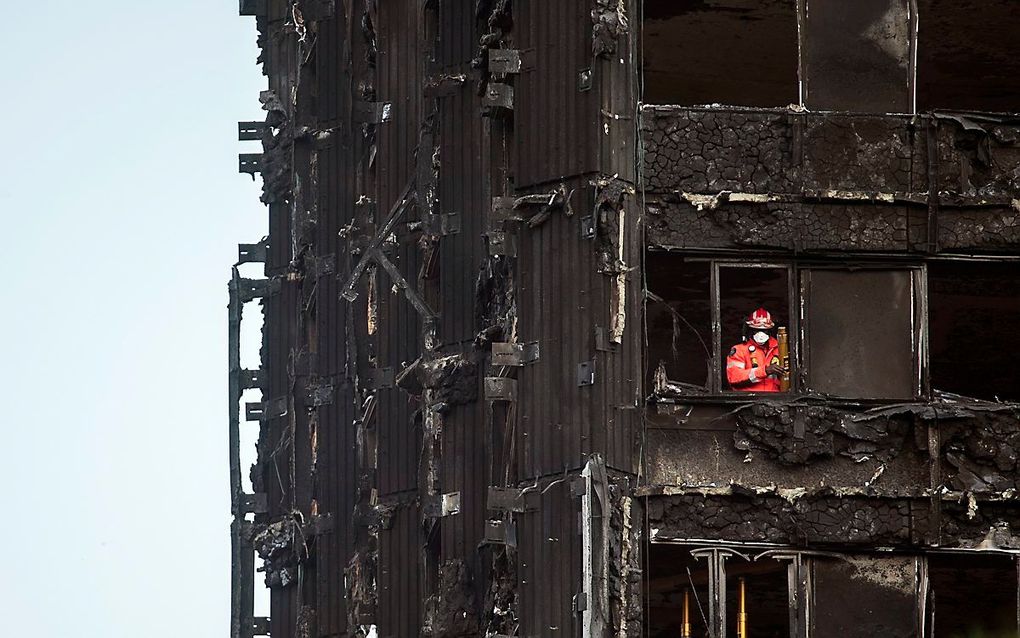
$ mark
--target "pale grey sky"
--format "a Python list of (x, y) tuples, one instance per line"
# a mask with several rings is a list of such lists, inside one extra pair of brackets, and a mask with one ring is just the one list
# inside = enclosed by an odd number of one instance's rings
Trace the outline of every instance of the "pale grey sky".
[(255, 242), (266, 232), (265, 211), (258, 201), (258, 186), (236, 172), (237, 153), (254, 148), (236, 141), (236, 121), (261, 118), (257, 97), (265, 82), (257, 69), (254, 19), (237, 17), (237, 0), (137, 1), (1, 0), (0, 45), (5, 90), (0, 93), (0, 216), (5, 241), (0, 263), (7, 277), (0, 305), (0, 420), (4, 454), (0, 467), (0, 635), (48, 638), (226, 637), (228, 628), (229, 580), (226, 421), (226, 283), (238, 242)]

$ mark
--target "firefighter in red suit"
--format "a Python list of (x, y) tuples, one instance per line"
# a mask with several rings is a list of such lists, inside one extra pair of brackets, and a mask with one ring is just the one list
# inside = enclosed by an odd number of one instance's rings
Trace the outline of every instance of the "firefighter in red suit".
[(780, 378), (785, 372), (779, 357), (778, 341), (772, 334), (774, 326), (770, 313), (765, 308), (759, 308), (752, 313), (746, 322), (748, 332), (744, 342), (736, 345), (729, 351), (726, 363), (726, 375), (731, 389), (738, 391), (755, 392), (780, 392)]

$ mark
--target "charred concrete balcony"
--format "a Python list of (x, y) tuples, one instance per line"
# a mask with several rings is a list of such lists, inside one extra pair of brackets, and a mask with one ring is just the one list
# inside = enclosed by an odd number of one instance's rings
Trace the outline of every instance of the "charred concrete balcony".
[(646, 194), (646, 226), (649, 245), (685, 249), (755, 249), (797, 252), (991, 253), (1014, 250), (1020, 245), (1020, 119), (1011, 115), (983, 114), (867, 115), (839, 113), (811, 113), (793, 109), (703, 108), (645, 106), (642, 113), (643, 183)]

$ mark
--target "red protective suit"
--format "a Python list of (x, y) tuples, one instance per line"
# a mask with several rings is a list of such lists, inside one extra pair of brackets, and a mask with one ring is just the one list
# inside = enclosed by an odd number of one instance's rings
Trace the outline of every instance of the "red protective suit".
[[(780, 392), (780, 383), (779, 379), (766, 376), (765, 369), (770, 364), (781, 365), (778, 352), (778, 340), (771, 337), (766, 347), (759, 347), (752, 339), (734, 346), (730, 351), (726, 361), (726, 373), (727, 379), (732, 389), (737, 391), (758, 392)], [(745, 383), (752, 378), (752, 373), (755, 379), (753, 383)]]

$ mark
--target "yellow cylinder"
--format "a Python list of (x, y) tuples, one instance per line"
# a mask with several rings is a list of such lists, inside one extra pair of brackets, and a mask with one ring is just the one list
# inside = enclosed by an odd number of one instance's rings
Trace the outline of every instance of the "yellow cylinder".
[(745, 579), (742, 577), (738, 579), (739, 585), (739, 608), (737, 622), (737, 638), (747, 638), (747, 624), (746, 601), (746, 586)]
[(791, 385), (790, 377), (789, 350), (789, 337), (786, 327), (779, 327), (777, 331), (777, 336), (779, 356), (782, 367), (787, 370), (780, 378), (780, 390), (783, 392), (789, 392)]
[(692, 638), (692, 628), (690, 622), (690, 590), (684, 589), (682, 613), (683, 614), (681, 638)]

